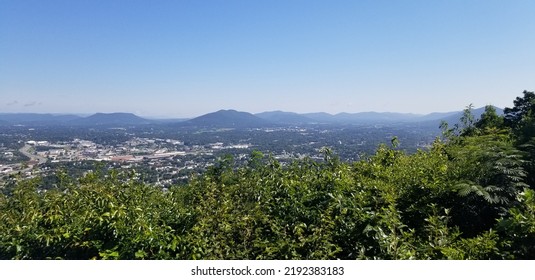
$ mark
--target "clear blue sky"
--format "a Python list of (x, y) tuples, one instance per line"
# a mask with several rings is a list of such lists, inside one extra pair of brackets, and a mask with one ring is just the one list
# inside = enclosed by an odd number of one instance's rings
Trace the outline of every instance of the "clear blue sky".
[(254, 113), (273, 110), (301, 112), (347, 112), (380, 111), (424, 113), (459, 110), (471, 103), (478, 107), (490, 104), (502, 107), (512, 105), (512, 100), (524, 90), (535, 90), (535, 1), (447, 0), (336, 1), (288, 0), (151, 1), (77, 0), (54, 1), (0, 0), (0, 112), (77, 113), (112, 112), (131, 112), (145, 116), (191, 117), (221, 109), (235, 109)]

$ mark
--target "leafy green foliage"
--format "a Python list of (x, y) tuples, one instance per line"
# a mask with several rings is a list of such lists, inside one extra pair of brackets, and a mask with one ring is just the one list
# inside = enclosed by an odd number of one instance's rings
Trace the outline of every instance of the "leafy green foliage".
[(526, 153), (525, 157), (526, 161), (525, 168), (530, 175), (528, 178), (527, 183), (534, 187), (535, 183), (535, 107), (535, 92), (523, 91), (524, 97), (517, 97), (514, 101), (514, 108), (504, 108), (505, 117), (503, 122), (513, 133), (517, 148)]
[(172, 193), (164, 193), (150, 186), (138, 185), (132, 180), (126, 180), (112, 173), (107, 179), (92, 174), (80, 179), (80, 184), (63, 186), (62, 188), (39, 192), (33, 182), (23, 182), (15, 190), (13, 196), (3, 198), (0, 207), (2, 230), (0, 241), (0, 251), (3, 258), (30, 259), (80, 259), (101, 258), (105, 259), (166, 258), (176, 251), (180, 236), (173, 233), (187, 225), (188, 216), (179, 209)]
[[(224, 158), (204, 175), (192, 179), (188, 185), (175, 187), (166, 192), (137, 182), (136, 175), (112, 172), (108, 174), (89, 173), (78, 180), (62, 177), (60, 187), (45, 191), (38, 190), (36, 181), (20, 182), (11, 195), (0, 197), (0, 256), (4, 259), (281, 259), (478, 259), (502, 257), (495, 249), (498, 243), (504, 243), (492, 229), (500, 209), (511, 204), (511, 197), (522, 184), (523, 173), (517, 163), (507, 161), (509, 156), (517, 154), (495, 143), (467, 138), (465, 146), (454, 146), (437, 141), (429, 151), (421, 151), (411, 155), (383, 146), (367, 160), (348, 164), (342, 162), (328, 150), (324, 150), (325, 158), (322, 163), (303, 158), (285, 167), (273, 158), (255, 152), (245, 166), (235, 166), (231, 158)], [(477, 150), (475, 146), (496, 144), (497, 152), (490, 154)], [(474, 219), (464, 223), (460, 217)], [(489, 215), (485, 221), (477, 215)], [(461, 187), (471, 181), (470, 187)]]
[(474, 125), (479, 131), (485, 134), (491, 134), (501, 129), (504, 129), (504, 117), (498, 115), (495, 108), (491, 105), (487, 105), (484, 112), (481, 117)]
[(535, 135), (535, 124), (534, 120), (535, 114), (535, 92), (523, 91), (524, 97), (517, 97), (514, 101), (514, 108), (504, 108), (505, 118), (505, 124), (513, 129), (513, 132), (524, 142), (528, 140)]
[(535, 259), (535, 191), (530, 189), (526, 189), (518, 195), (518, 200), (519, 204), (508, 211), (508, 215), (500, 219), (498, 224), (498, 228), (503, 237), (502, 245), (504, 249), (510, 252), (512, 258), (527, 259)]
[(409, 154), (398, 149), (399, 141), (393, 137), (391, 147), (380, 145), (374, 154), (363, 160), (349, 163), (343, 162), (328, 148), (321, 149), (324, 155), (322, 162), (306, 158), (286, 164), (254, 151), (245, 163), (237, 164), (231, 156), (223, 157), (204, 174), (192, 178), (187, 184), (164, 191), (140, 182), (140, 174), (113, 171), (106, 173), (100, 171), (90, 172), (80, 178), (71, 178), (63, 174), (57, 174), (57, 187), (47, 190), (39, 189), (39, 180), (18, 181), (16, 186), (0, 196), (0, 259), (498, 259), (535, 259), (535, 194), (528, 183), (533, 174), (526, 167), (533, 157), (525, 143), (520, 144), (511, 127), (489, 107), (480, 120), (474, 120), (468, 107), (460, 126), (451, 131), (444, 124), (444, 137), (435, 141), (430, 149)]

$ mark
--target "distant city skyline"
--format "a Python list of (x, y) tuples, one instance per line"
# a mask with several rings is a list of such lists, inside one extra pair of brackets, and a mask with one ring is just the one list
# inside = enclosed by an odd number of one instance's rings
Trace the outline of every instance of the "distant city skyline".
[(189, 118), (226, 108), (255, 113), (278, 110), (300, 113), (325, 112), (333, 114), (343, 112), (393, 112), (423, 114), (461, 110), (471, 103), (477, 108), (490, 104), (501, 108), (513, 106), (512, 101), (525, 90), (535, 91), (535, 16), (535, 1), (462, 0), (440, 1), (311, 1), (242, 1), (236, 0), (176, 1), (68, 1), (3, 0), (0, 4), (0, 113), (67, 113), (82, 114), (127, 112), (146, 117)]

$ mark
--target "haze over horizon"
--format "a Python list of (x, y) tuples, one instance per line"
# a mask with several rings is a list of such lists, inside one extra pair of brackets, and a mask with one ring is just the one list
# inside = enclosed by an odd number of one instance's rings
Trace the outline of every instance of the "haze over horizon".
[[(301, 115), (311, 114), (320, 113), (318, 114), (326, 113), (335, 116), (338, 114), (347, 114), (372, 113), (387, 114), (391, 113), (396, 114), (403, 114), (419, 116), (424, 116), (436, 113), (452, 113), (459, 112), (467, 106), (458, 110), (423, 113), (400, 112), (388, 111), (370, 111), (348, 112), (344, 112), (330, 113), (322, 111), (308, 112), (297, 112), (277, 110), (256, 112), (252, 112), (241, 110), (236, 110), (231, 108), (223, 109), (219, 109), (214, 111), (199, 113), (201, 114), (196, 115), (181, 117), (168, 116), (164, 115), (141, 115), (131, 112), (124, 111), (94, 112), (81, 113), (73, 112), (65, 112), (61, 113), (51, 112), (46, 112), (42, 113), (36, 112), (0, 112), (0, 115), (5, 114), (11, 114), (15, 115), (20, 114), (47, 114), (59, 116), (66, 115), (72, 115), (76, 116), (85, 117), (102, 114), (106, 115), (121, 114), (133, 114), (134, 116), (141, 117), (147, 119), (191, 119), (202, 116), (214, 113), (221, 111), (233, 111), (249, 113), (254, 115), (255, 114), (276, 112), (291, 113), (295, 113)], [(479, 109), (485, 107), (483, 106), (481, 107), (473, 107), (473, 109)], [(500, 109), (504, 109), (499, 107), (498, 107)]]
[(300, 113), (323, 112), (331, 113), (390, 112), (422, 114), (463, 110), (471, 102), (476, 108), (491, 104), (501, 108), (513, 106), (512, 100), (524, 90), (535, 90), (535, 30), (535, 1), (306, 1), (302, 0), (290, 1), (61, 1), (5, 0), (0, 3), (0, 113), (73, 113), (80, 114), (128, 112), (147, 117), (193, 117), (222, 109), (232, 109), (254, 113), (278, 110)]

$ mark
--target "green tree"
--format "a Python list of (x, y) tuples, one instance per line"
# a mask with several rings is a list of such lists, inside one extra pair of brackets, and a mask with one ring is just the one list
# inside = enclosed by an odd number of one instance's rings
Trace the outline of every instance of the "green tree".
[(506, 107), (504, 110), (505, 118), (505, 124), (513, 129), (513, 131), (516, 135), (521, 143), (525, 143), (535, 136), (535, 92), (523, 91), (524, 97), (517, 97), (514, 101), (514, 107), (510, 108)]
[(473, 110), (473, 106), (474, 105), (470, 104), (464, 109), (459, 123), (455, 125), (455, 129), (459, 132), (460, 135), (465, 136), (470, 136), (476, 133), (475, 120), (475, 118), (472, 112)]
[(525, 152), (526, 168), (529, 174), (528, 178), (528, 182), (533, 188), (535, 185), (535, 110), (535, 92), (523, 91), (524, 97), (517, 97), (514, 101), (514, 108), (504, 108), (505, 117), (504, 121), (505, 125), (511, 128), (516, 138), (516, 144), (519, 149)]
[(504, 129), (504, 117), (497, 114), (495, 107), (491, 105), (487, 105), (483, 114), (482, 114), (480, 119), (476, 121), (475, 126), (478, 129), (479, 133), (491, 134), (494, 133), (500, 133), (500, 130)]
[(502, 248), (500, 249), (510, 254), (508, 258), (527, 259), (531, 260), (535, 259), (535, 191), (530, 189), (526, 189), (517, 196), (518, 204), (508, 210), (508, 214), (499, 220), (498, 229), (502, 237), (501, 244)]

